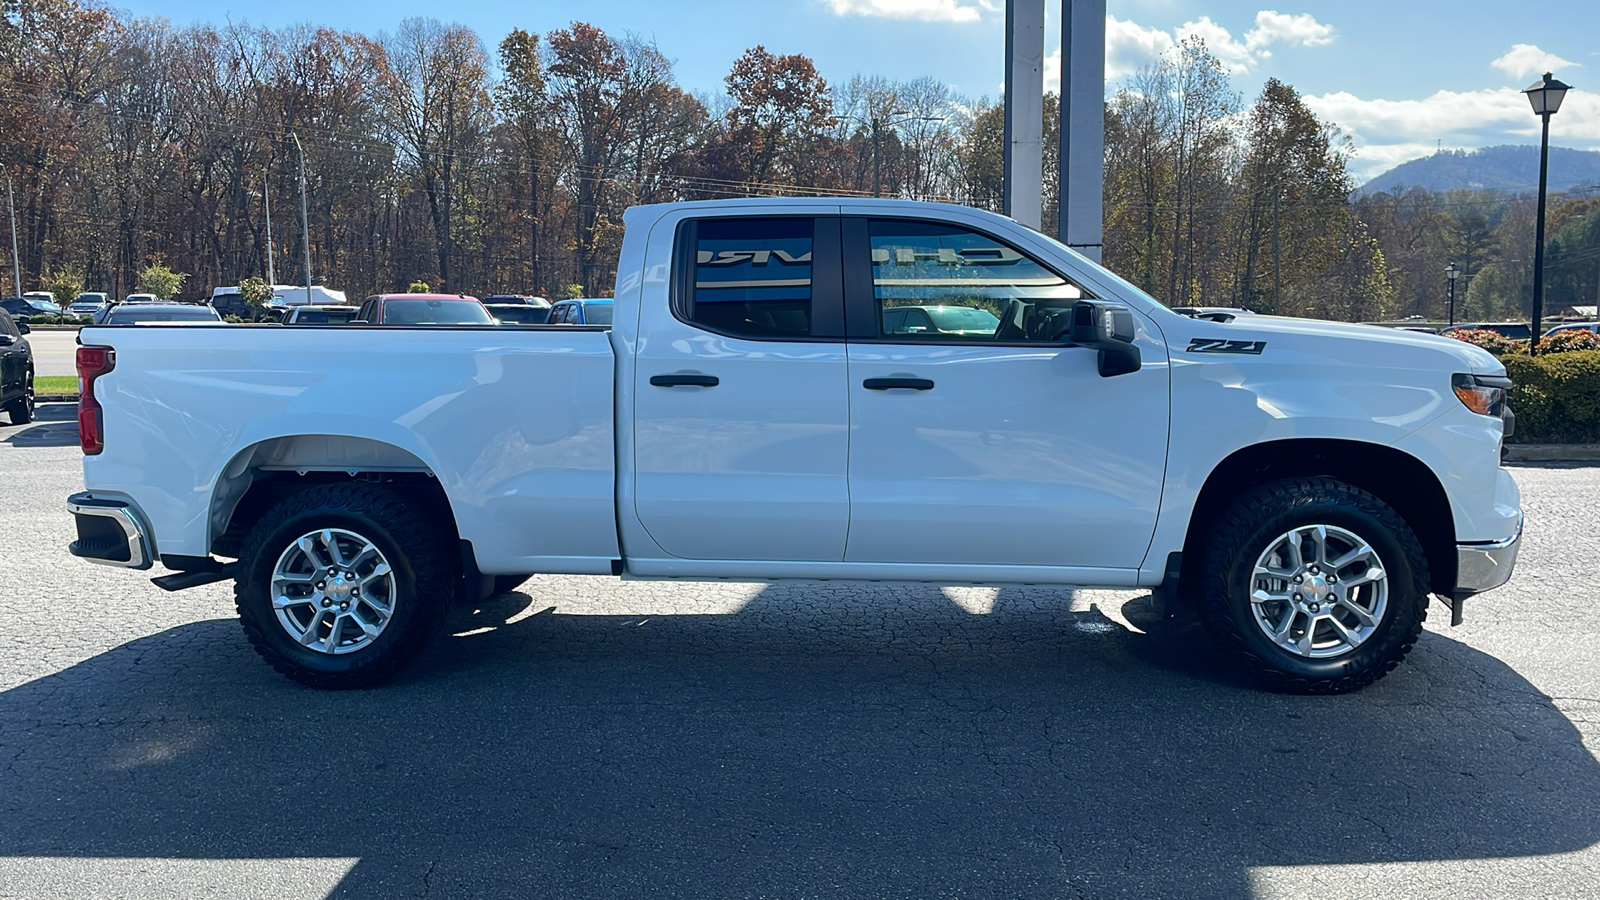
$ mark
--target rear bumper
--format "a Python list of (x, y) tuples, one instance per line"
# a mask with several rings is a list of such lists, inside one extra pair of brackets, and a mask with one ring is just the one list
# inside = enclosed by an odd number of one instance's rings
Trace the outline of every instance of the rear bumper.
[(67, 547), (72, 555), (100, 564), (139, 569), (152, 568), (152, 548), (148, 532), (137, 512), (125, 501), (93, 497), (85, 491), (68, 497), (67, 507), (76, 519), (78, 538)]
[(1519, 522), (1518, 532), (1511, 538), (1501, 542), (1465, 544), (1458, 545), (1458, 557), (1456, 587), (1453, 594), (1456, 599), (1461, 599), (1496, 588), (1506, 583), (1512, 575), (1520, 545), (1521, 527)]

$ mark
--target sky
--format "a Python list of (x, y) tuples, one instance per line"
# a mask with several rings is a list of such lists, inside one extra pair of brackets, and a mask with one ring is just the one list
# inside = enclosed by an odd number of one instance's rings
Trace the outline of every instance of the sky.
[[(1234, 86), (1249, 104), (1270, 76), (1296, 87), (1319, 116), (1340, 126), (1356, 146), (1350, 169), (1359, 182), (1436, 149), (1467, 149), (1504, 144), (1537, 144), (1539, 123), (1520, 91), (1547, 70), (1576, 87), (1551, 123), (1552, 145), (1600, 151), (1600, 0), (1549, 0), (1535, 5), (1477, 0), (1107, 0), (1107, 81), (1111, 90), (1188, 34), (1198, 34), (1228, 67)], [(681, 84), (693, 93), (720, 93), (730, 64), (749, 46), (810, 56), (829, 83), (842, 83), (855, 74), (878, 74), (897, 80), (933, 75), (970, 99), (999, 97), (1003, 78), (1004, 0), (586, 0), (579, 4), (538, 0), (454, 0), (449, 4), (411, 0), (278, 0), (270, 4), (220, 0), (111, 0), (135, 16), (162, 16), (178, 24), (241, 22), (272, 27), (308, 23), (376, 34), (411, 16), (430, 16), (470, 26), (492, 48), (513, 26), (543, 34), (577, 19), (614, 33), (652, 39), (674, 64)], [(1047, 0), (1047, 89), (1056, 87), (1060, 0)]]

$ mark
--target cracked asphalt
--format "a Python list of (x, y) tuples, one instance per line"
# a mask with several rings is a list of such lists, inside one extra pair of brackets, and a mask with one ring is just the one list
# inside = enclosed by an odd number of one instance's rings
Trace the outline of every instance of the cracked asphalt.
[(1143, 593), (806, 583), (627, 583), (607, 578), (543, 577), (452, 620), (450, 631), (390, 685), (362, 692), (317, 693), (275, 676), (246, 645), (224, 584), (165, 595), (144, 574), (83, 564), (65, 554), (73, 528), (62, 501), (82, 484), (70, 406), (45, 405), (37, 425), (0, 428), (0, 897), (1223, 897), (1593, 897), (1600, 873), (1600, 647), (1592, 590), (1600, 581), (1600, 467), (1517, 468), (1530, 522), (1516, 579), (1472, 604), (1458, 629), (1438, 604), (1409, 663), (1363, 693), (1326, 699), (1269, 695), (1230, 668), (1192, 620), (1154, 621)]

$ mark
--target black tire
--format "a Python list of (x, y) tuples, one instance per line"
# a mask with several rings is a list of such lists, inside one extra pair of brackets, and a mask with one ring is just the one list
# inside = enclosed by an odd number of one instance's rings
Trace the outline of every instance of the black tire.
[[(420, 509), (386, 490), (364, 484), (344, 483), (312, 487), (286, 498), (266, 512), (245, 538), (235, 589), (236, 604), (245, 633), (255, 650), (278, 672), (302, 684), (323, 689), (359, 688), (382, 682), (413, 657), (441, 627), (458, 574), (453, 537), (442, 532)], [(362, 647), (335, 655), (303, 645), (292, 636), (274, 610), (272, 584), (274, 568), (300, 537), (322, 529), (340, 529), (357, 534), (369, 541), (390, 565), (392, 612), (380, 632)]]
[[(1304, 477), (1273, 482), (1252, 489), (1215, 520), (1204, 553), (1200, 589), (1201, 613), (1211, 631), (1246, 667), (1274, 689), (1290, 693), (1329, 694), (1358, 690), (1384, 676), (1402, 661), (1420, 636), (1429, 598), (1426, 556), (1411, 527), (1389, 506), (1372, 494), (1330, 477)], [(1364, 641), (1324, 658), (1311, 658), (1280, 646), (1259, 626), (1251, 597), (1255, 562), (1282, 536), (1301, 526), (1329, 525), (1358, 537), (1375, 551), (1387, 576), (1387, 604)]]
[(6, 409), (13, 425), (23, 425), (31, 423), (34, 417), (35, 401), (34, 375), (30, 371), (26, 377), (23, 395), (12, 402)]

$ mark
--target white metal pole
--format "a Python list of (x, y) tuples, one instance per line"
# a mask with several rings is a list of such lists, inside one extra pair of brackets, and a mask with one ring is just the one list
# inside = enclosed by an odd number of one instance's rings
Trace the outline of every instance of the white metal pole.
[(13, 263), (13, 270), (15, 294), (20, 297), (22, 295), (20, 277), (20, 266), (17, 239), (17, 230), (11, 177), (7, 169), (5, 173), (6, 177)]
[(306, 287), (306, 301), (308, 305), (312, 303), (311, 286), (311, 259), (309, 247), (309, 234), (307, 210), (305, 170), (304, 152), (296, 134), (291, 131), (290, 135), (299, 150), (301, 203)]
[(1044, 0), (1007, 0), (1007, 19), (1005, 97), (1005, 124), (1003, 200), (1004, 212), (1018, 222), (1036, 230), (1040, 228), (1042, 219), (1042, 172)]
[(271, 225), (270, 200), (270, 189), (269, 172), (264, 166), (263, 175), (263, 193), (265, 204), (267, 255), (267, 271), (269, 288), (275, 284), (273, 253), (273, 243)]
[(1060, 115), (1058, 239), (1096, 262), (1102, 261), (1103, 219), (1105, 57), (1106, 0), (1062, 0), (1062, 75)]

